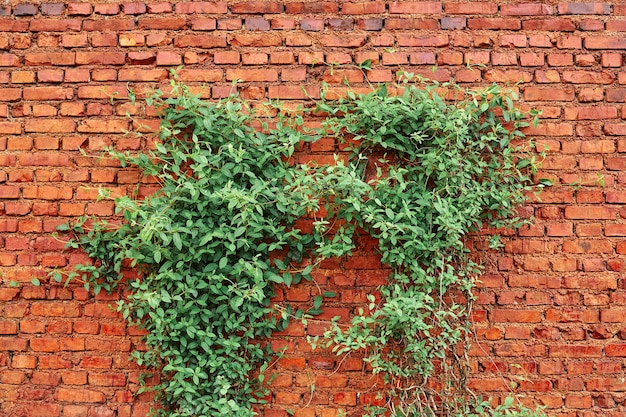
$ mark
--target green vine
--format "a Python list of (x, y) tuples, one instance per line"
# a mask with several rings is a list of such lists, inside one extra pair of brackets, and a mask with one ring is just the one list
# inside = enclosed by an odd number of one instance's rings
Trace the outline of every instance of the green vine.
[[(319, 100), (314, 112), (327, 115), (322, 129), (310, 131), (304, 128), (306, 111), (289, 112), (268, 104), (260, 114), (234, 96), (218, 103), (207, 103), (173, 80), (171, 93), (165, 98), (160, 92), (146, 101), (162, 109), (162, 122), (155, 150), (135, 155), (109, 152), (125, 166), (133, 166), (159, 183), (161, 191), (145, 199), (116, 198), (116, 212), (124, 221), (82, 219), (61, 229), (74, 234), (67, 247), (83, 249), (94, 263), (77, 267), (65, 277), (58, 271), (52, 275), (58, 281), (80, 280), (87, 289), (111, 291), (122, 283), (130, 292), (117, 306), (129, 323), (146, 330), (146, 351), (133, 353), (137, 363), (163, 375), (154, 388), (157, 404), (153, 415), (162, 417), (197, 416), (252, 416), (267, 394), (265, 375), (274, 354), (265, 341), (276, 331), (283, 330), (289, 321), (321, 313), (321, 293), (308, 311), (293, 311), (290, 306), (271, 303), (277, 286), (290, 286), (311, 278), (311, 270), (323, 259), (351, 254), (356, 231), (364, 231), (378, 239), (382, 262), (392, 269), (388, 284), (380, 289), (381, 299), (370, 296), (369, 312), (359, 311), (347, 327), (334, 320), (323, 340), (312, 340), (341, 354), (364, 353), (374, 372), (384, 375), (389, 387), (386, 406), (370, 408), (369, 415), (417, 416), (486, 414), (508, 416), (512, 403), (493, 409), (468, 397), (464, 382), (467, 372), (464, 354), (471, 332), (469, 317), (479, 266), (468, 257), (467, 235), (484, 227), (516, 227), (523, 223), (514, 213), (531, 186), (534, 159), (530, 151), (515, 147), (525, 116), (514, 106), (515, 96), (494, 86), (478, 91), (462, 91), (450, 85), (424, 84), (419, 88), (407, 82), (391, 95), (385, 86), (363, 96), (351, 93), (341, 101)], [(297, 165), (293, 157), (300, 147), (328, 135), (353, 144), (346, 162), (328, 166)], [(441, 87), (465, 98), (449, 103), (437, 93)], [(134, 279), (129, 268), (139, 272)]]
[[(531, 187), (536, 158), (528, 151), (534, 145), (527, 141), (524, 148), (516, 144), (524, 135), (518, 130), (528, 125), (527, 116), (514, 106), (517, 96), (494, 85), (478, 91), (462, 91), (453, 86), (436, 84), (422, 89), (407, 87), (401, 94), (389, 95), (384, 87), (371, 94), (348, 97), (333, 103), (321, 102), (318, 107), (331, 115), (325, 122), (325, 128), (339, 136), (348, 136), (354, 144), (353, 161), (368, 161), (364, 170), (374, 170), (367, 192), (356, 205), (344, 202), (340, 212), (349, 213), (355, 224), (377, 239), (383, 263), (391, 268), (389, 284), (380, 288), (381, 300), (370, 296), (369, 312), (356, 314), (348, 328), (335, 321), (322, 340), (312, 339), (340, 355), (366, 352), (365, 359), (375, 372), (384, 375), (388, 388), (386, 406), (371, 407), (368, 415), (417, 416), (463, 416), (508, 410), (508, 404), (496, 410), (474, 400), (466, 387), (468, 361), (465, 357), (472, 335), (470, 316), (474, 288), (481, 267), (468, 256), (467, 241), (469, 235), (484, 228), (517, 228), (525, 222), (514, 214)], [(464, 98), (451, 103), (440, 96), (438, 90), (443, 88), (445, 93)], [(494, 235), (489, 243), (492, 248), (500, 246), (498, 236)]]

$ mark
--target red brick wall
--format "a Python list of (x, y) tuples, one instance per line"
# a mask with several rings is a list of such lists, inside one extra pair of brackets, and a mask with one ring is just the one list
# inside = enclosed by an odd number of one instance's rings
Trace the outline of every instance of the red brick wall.
[[(209, 99), (228, 95), (233, 80), (244, 80), (237, 88), (246, 99), (303, 100), (302, 85), (314, 96), (322, 79), (340, 89), (345, 76), (356, 87), (364, 81), (360, 71), (345, 66), (372, 59), (371, 81), (393, 81), (398, 66), (444, 82), (454, 78), (464, 86), (520, 82), (518, 88), (525, 103), (543, 110), (541, 126), (527, 132), (550, 149), (542, 169), (556, 184), (523, 210), (537, 217), (533, 225), (508, 240), (502, 254), (491, 256), (475, 315), (478, 340), (472, 352), (473, 388), (495, 396), (504, 396), (513, 380), (532, 402), (546, 405), (552, 414), (566, 416), (624, 416), (626, 337), (626, 282), (622, 274), (626, 244), (626, 155), (626, 106), (626, 72), (621, 71), (626, 41), (626, 4), (619, 0), (603, 3), (486, 1), (348, 2), (261, 1), (84, 3), (21, 3), (11, 0), (0, 3), (0, 416), (44, 416), (145, 417), (148, 397), (131, 400), (139, 370), (127, 361), (128, 353), (138, 345), (138, 337), (108, 306), (116, 296), (90, 297), (82, 288), (29, 285), (33, 275), (43, 280), (48, 269), (74, 263), (83, 258), (61, 252), (63, 244), (52, 235), (57, 225), (82, 214), (112, 215), (111, 202), (97, 201), (95, 187), (107, 186), (124, 193), (134, 188), (138, 174), (94, 157), (105, 145), (134, 150), (143, 146), (145, 140), (122, 132), (154, 126), (153, 113), (140, 102), (128, 102), (127, 83), (139, 92), (167, 81), (169, 69), (184, 64), (179, 77), (184, 81), (209, 83), (202, 93)], [(302, 336), (321, 332), (323, 325), (312, 321), (306, 329), (296, 323), (274, 344), (288, 346), (287, 357), (276, 365), (281, 374), (274, 382), (272, 404), (265, 417), (284, 417), (288, 407), (301, 417), (329, 417), (372, 400), (372, 380), (361, 372), (362, 362), (357, 358), (339, 359), (309, 350)], [(323, 317), (346, 316), (385, 276), (369, 242), (351, 259), (318, 272), (319, 281), (340, 294)], [(287, 300), (306, 303), (315, 287), (301, 286), (282, 294)], [(309, 151), (318, 158), (333, 152), (336, 144), (322, 142)], [(332, 70), (321, 62), (344, 64)]]

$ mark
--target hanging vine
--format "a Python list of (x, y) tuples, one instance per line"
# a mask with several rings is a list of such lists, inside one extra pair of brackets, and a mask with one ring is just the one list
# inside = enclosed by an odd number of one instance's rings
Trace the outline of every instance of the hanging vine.
[[(159, 139), (154, 150), (135, 155), (110, 151), (125, 166), (133, 166), (157, 180), (161, 191), (143, 200), (126, 197), (116, 198), (116, 211), (124, 221), (112, 222), (83, 218), (63, 228), (76, 236), (67, 246), (84, 250), (94, 263), (80, 265), (66, 275), (57, 271), (52, 276), (58, 281), (78, 280), (97, 293), (124, 284), (130, 295), (117, 306), (129, 323), (146, 330), (146, 351), (133, 353), (137, 363), (163, 375), (154, 388), (157, 404), (153, 415), (164, 417), (195, 416), (252, 416), (267, 393), (264, 374), (274, 353), (263, 341), (286, 326), (290, 319), (321, 313), (321, 295), (315, 299), (313, 308), (305, 312), (270, 302), (277, 286), (290, 286), (311, 278), (311, 271), (321, 260), (351, 253), (355, 230), (364, 230), (378, 240), (382, 262), (392, 269), (388, 285), (382, 287), (379, 301), (370, 296), (369, 312), (355, 315), (349, 328), (334, 322), (324, 338), (314, 342), (332, 348), (338, 353), (365, 352), (374, 372), (384, 375), (389, 387), (387, 406), (371, 408), (368, 415), (418, 416), (504, 415), (513, 409), (511, 402), (495, 410), (469, 398), (464, 383), (467, 373), (463, 347), (469, 343), (472, 293), (480, 267), (469, 259), (465, 243), (468, 233), (484, 227), (518, 227), (522, 222), (514, 213), (530, 189), (534, 160), (529, 148), (516, 148), (525, 115), (514, 106), (515, 96), (494, 86), (478, 91), (462, 91), (448, 85), (406, 83), (391, 95), (385, 86), (363, 96), (350, 93), (343, 100), (320, 100), (314, 110), (328, 115), (321, 130), (309, 131), (303, 127), (306, 110), (291, 113), (270, 105), (260, 114), (236, 97), (210, 104), (193, 95), (186, 86), (173, 81), (167, 98), (160, 93), (147, 101), (163, 111)], [(295, 164), (293, 157), (299, 146), (329, 135), (355, 143), (347, 162), (322, 167)], [(437, 93), (443, 87), (466, 98), (449, 103)], [(296, 228), (300, 220), (309, 219), (310, 233)], [(136, 279), (125, 274), (127, 266), (139, 272)], [(326, 217), (318, 217), (323, 206)]]
[[(399, 94), (389, 95), (385, 86), (368, 95), (352, 95), (332, 103), (320, 102), (318, 108), (330, 115), (325, 122), (325, 128), (340, 138), (348, 136), (355, 145), (351, 155), (354, 163), (363, 161), (362, 171), (375, 170), (366, 192), (356, 205), (343, 202), (342, 212), (349, 213), (353, 222), (378, 240), (382, 263), (391, 268), (389, 283), (380, 288), (381, 300), (370, 296), (369, 312), (357, 314), (348, 328), (335, 321), (322, 340), (312, 339), (340, 355), (352, 352), (366, 352), (365, 359), (376, 373), (383, 374), (388, 388), (386, 406), (372, 407), (368, 415), (417, 416), (462, 416), (509, 411), (509, 403), (495, 410), (474, 399), (467, 389), (468, 361), (465, 355), (471, 341), (470, 313), (480, 266), (470, 258), (466, 243), (468, 234), (484, 228), (517, 228), (525, 222), (515, 214), (531, 187), (535, 164), (531, 142), (522, 142), (520, 129), (528, 125), (527, 116), (515, 107), (516, 96), (494, 85), (478, 91), (462, 91), (449, 84), (421, 87), (408, 86)], [(448, 102), (438, 93), (442, 91), (464, 99)], [(492, 248), (499, 245), (498, 235), (489, 240)]]

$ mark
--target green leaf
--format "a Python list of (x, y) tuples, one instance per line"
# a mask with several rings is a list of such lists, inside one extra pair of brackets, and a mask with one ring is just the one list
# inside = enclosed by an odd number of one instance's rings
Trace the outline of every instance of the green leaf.
[(323, 300), (322, 296), (316, 296), (314, 299), (314, 304), (313, 302), (314, 309), (318, 309), (321, 307)]

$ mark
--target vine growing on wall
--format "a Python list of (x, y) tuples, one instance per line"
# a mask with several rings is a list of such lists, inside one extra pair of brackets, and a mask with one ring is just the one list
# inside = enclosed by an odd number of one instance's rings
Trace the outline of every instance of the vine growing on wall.
[[(354, 145), (351, 155), (354, 161), (364, 161), (361, 171), (373, 170), (366, 192), (355, 205), (344, 201), (342, 211), (350, 214), (351, 221), (378, 240), (382, 263), (392, 268), (388, 284), (380, 288), (381, 300), (369, 296), (369, 311), (356, 314), (347, 328), (335, 321), (322, 340), (312, 339), (340, 355), (363, 351), (374, 373), (383, 374), (388, 388), (386, 406), (372, 407), (368, 415), (417, 416), (465, 416), (477, 414), (506, 412), (510, 403), (494, 410), (483, 403), (474, 401), (467, 389), (468, 363), (465, 357), (472, 335), (470, 313), (480, 266), (470, 258), (467, 246), (468, 235), (484, 228), (518, 228), (527, 220), (516, 217), (516, 210), (524, 201), (531, 187), (536, 158), (529, 151), (533, 146), (519, 130), (528, 125), (528, 116), (515, 107), (516, 95), (495, 85), (476, 91), (462, 91), (449, 84), (435, 84), (424, 88), (408, 87), (398, 94), (389, 95), (385, 87), (367, 95), (351, 95), (332, 103), (320, 102), (318, 108), (330, 115), (325, 122), (325, 128), (339, 137), (348, 137)], [(494, 234), (489, 242), (493, 249), (500, 245), (498, 235)], [(446, 101), (439, 91), (457, 98), (454, 102)]]
[[(348, 328), (334, 321), (323, 339), (313, 341), (341, 353), (364, 352), (374, 372), (382, 374), (388, 383), (387, 405), (369, 410), (370, 416), (391, 412), (393, 416), (463, 415), (507, 412), (511, 404), (495, 410), (469, 400), (463, 382), (468, 373), (463, 355), (470, 333), (469, 315), (479, 266), (470, 260), (465, 243), (468, 233), (487, 227), (518, 227), (522, 222), (514, 213), (530, 188), (534, 161), (529, 149), (516, 148), (525, 115), (514, 106), (515, 96), (494, 86), (478, 91), (460, 91), (449, 85), (405, 83), (391, 95), (385, 86), (363, 96), (351, 93), (336, 102), (322, 98), (314, 111), (327, 115), (322, 129), (311, 131), (303, 128), (306, 111), (289, 112), (267, 103), (260, 113), (235, 96), (217, 103), (204, 102), (174, 80), (171, 93), (147, 99), (163, 111), (156, 149), (138, 155), (110, 152), (125, 166), (134, 166), (158, 182), (161, 191), (142, 200), (125, 197), (115, 199), (119, 222), (83, 218), (65, 228), (76, 236), (67, 246), (83, 249), (94, 262), (79, 266), (67, 276), (54, 272), (56, 281), (78, 279), (97, 293), (124, 284), (130, 295), (117, 306), (129, 323), (146, 330), (146, 350), (133, 353), (137, 363), (162, 374), (154, 390), (157, 402), (155, 416), (252, 416), (267, 394), (265, 374), (274, 354), (265, 341), (291, 320), (321, 313), (321, 294), (307, 312), (270, 302), (277, 286), (290, 286), (311, 278), (311, 271), (322, 259), (347, 255), (354, 249), (355, 232), (364, 231), (378, 239), (382, 262), (392, 269), (388, 284), (380, 289), (381, 299), (370, 298), (369, 312), (357, 312)], [(293, 157), (299, 146), (330, 135), (354, 144), (346, 161), (330, 166), (298, 165)], [(465, 98), (448, 103), (438, 92), (441, 86)], [(128, 266), (139, 272), (136, 279), (124, 274)], [(311, 228), (298, 228), (303, 219)]]

